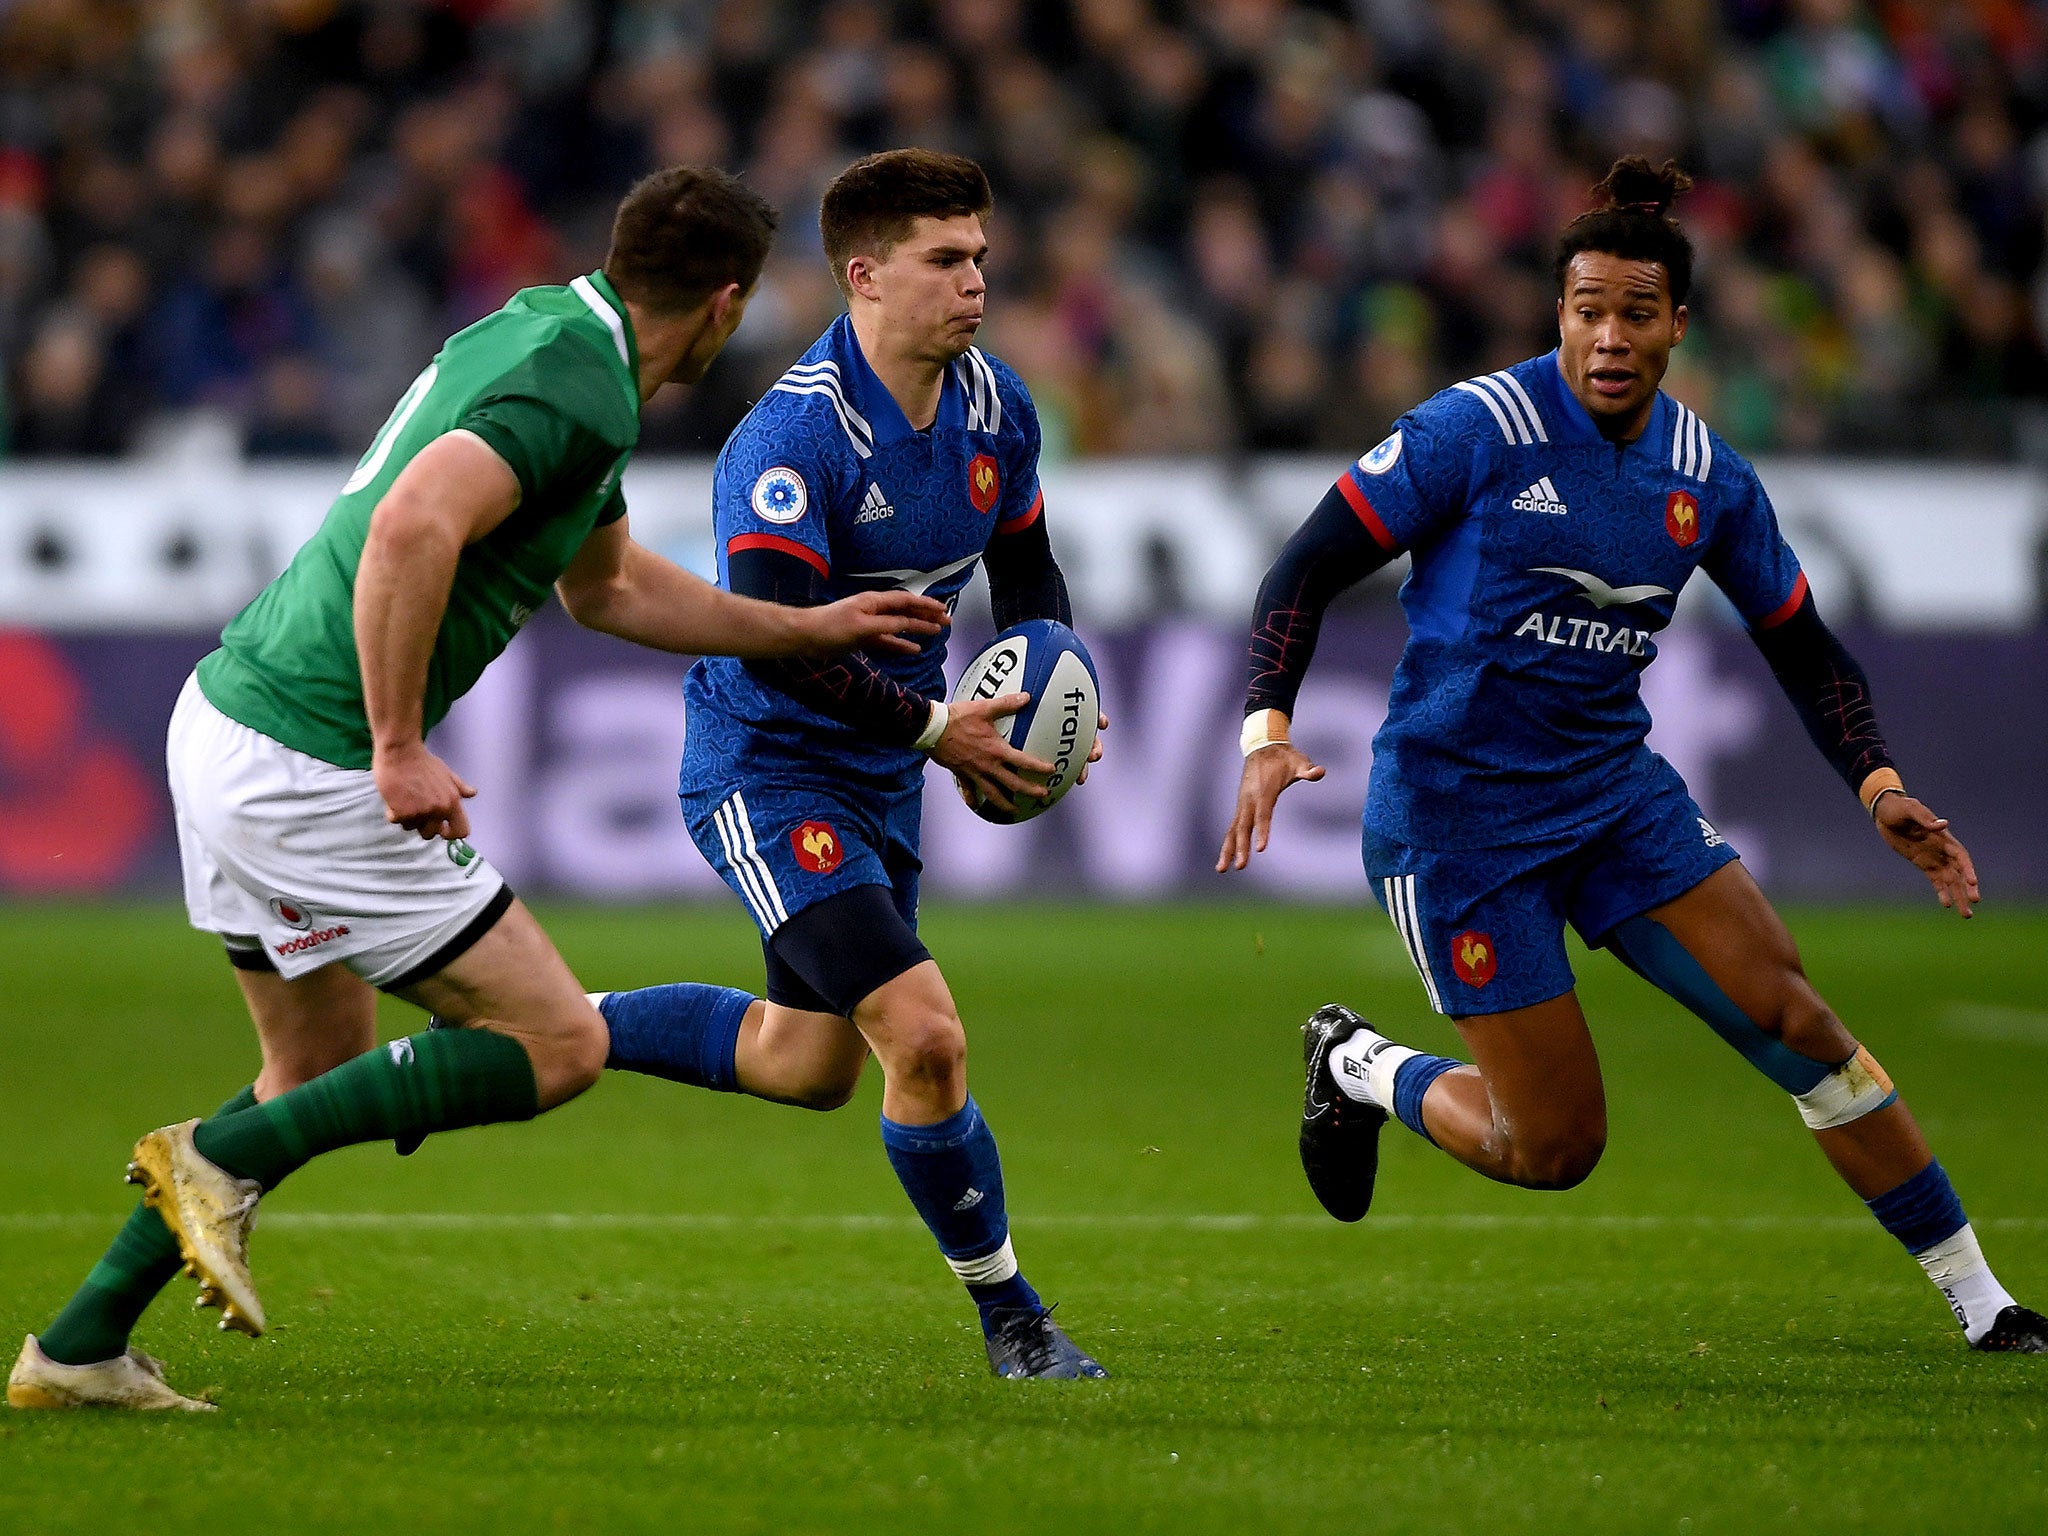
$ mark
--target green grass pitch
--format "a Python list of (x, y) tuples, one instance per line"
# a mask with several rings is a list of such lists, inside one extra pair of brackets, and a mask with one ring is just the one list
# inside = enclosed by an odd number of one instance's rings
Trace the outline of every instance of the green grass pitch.
[[(1613, 1137), (1605, 1163), (1581, 1190), (1545, 1196), (1493, 1187), (1392, 1128), (1374, 1215), (1351, 1229), (1320, 1217), (1295, 1165), (1299, 1019), (1329, 997), (1351, 999), (1405, 1040), (1451, 1048), (1378, 914), (1269, 907), (986, 909), (953, 906), (925, 922), (969, 1025), (972, 1082), (1003, 1144), (1019, 1256), (1076, 1336), (1115, 1373), (1109, 1383), (1007, 1384), (988, 1377), (970, 1310), (900, 1196), (876, 1141), (877, 1079), (843, 1112), (818, 1116), (620, 1075), (541, 1123), (446, 1136), (403, 1163), (382, 1147), (355, 1148), (304, 1171), (266, 1204), (253, 1255), (275, 1332), (256, 1343), (212, 1332), (180, 1286), (146, 1317), (137, 1340), (224, 1409), (202, 1420), (0, 1413), (0, 1531), (1142, 1531), (1997, 1532), (2048, 1530), (2048, 1360), (1972, 1357), (1917, 1270), (1832, 1178), (1787, 1101), (1708, 1033), (1602, 955), (1578, 964), (1608, 1076)], [(128, 1208), (120, 1174), (128, 1141), (157, 1122), (204, 1111), (251, 1074), (253, 1051), (226, 966), (171, 906), (11, 908), (0, 914), (0, 1289), (13, 1341), (46, 1323)], [(2048, 1298), (2048, 912), (1989, 909), (1968, 925), (1932, 910), (1793, 913), (1812, 974), (1900, 1082), (1961, 1190), (1996, 1266), (2024, 1299)], [(556, 909), (542, 914), (590, 985), (626, 986), (682, 977), (758, 983), (758, 950), (736, 911)], [(418, 1015), (390, 1004), (387, 1030), (415, 1028)]]

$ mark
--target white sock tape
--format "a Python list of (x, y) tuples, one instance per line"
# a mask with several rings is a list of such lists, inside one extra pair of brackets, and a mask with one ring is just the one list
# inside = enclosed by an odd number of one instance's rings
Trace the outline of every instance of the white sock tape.
[(1885, 1104), (1894, 1094), (1892, 1081), (1867, 1050), (1860, 1045), (1855, 1056), (1833, 1071), (1809, 1092), (1793, 1096), (1805, 1123), (1811, 1130), (1827, 1130), (1851, 1123)]
[(1015, 1276), (1019, 1269), (1010, 1239), (1006, 1237), (1000, 1248), (985, 1256), (963, 1260), (947, 1258), (946, 1262), (961, 1281), (969, 1285), (986, 1285), (1000, 1283)]

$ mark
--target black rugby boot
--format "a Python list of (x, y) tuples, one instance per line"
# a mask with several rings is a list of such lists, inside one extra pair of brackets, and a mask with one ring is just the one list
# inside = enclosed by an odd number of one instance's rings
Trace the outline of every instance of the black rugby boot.
[(1007, 1379), (1058, 1379), (1107, 1378), (1107, 1371), (1071, 1341), (1051, 1318), (1052, 1309), (1018, 1308), (998, 1308), (991, 1312), (985, 1344), (993, 1373)]
[(2000, 1310), (1991, 1329), (1971, 1347), (1979, 1351), (2048, 1354), (2048, 1318), (2024, 1306), (2013, 1304)]
[(1329, 1053), (1367, 1025), (1359, 1015), (1342, 1005), (1330, 1004), (1318, 1009), (1302, 1027), (1306, 1076), (1299, 1142), (1300, 1160), (1312, 1191), (1329, 1214), (1340, 1221), (1355, 1222), (1366, 1216), (1374, 1193), (1380, 1132), (1388, 1117), (1383, 1108), (1348, 1097), (1331, 1077)]

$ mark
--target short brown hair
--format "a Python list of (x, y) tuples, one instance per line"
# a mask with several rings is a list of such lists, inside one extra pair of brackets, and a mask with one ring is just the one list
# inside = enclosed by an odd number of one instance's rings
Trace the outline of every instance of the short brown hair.
[(778, 223), (775, 209), (737, 177), (715, 168), (681, 165), (654, 172), (635, 184), (618, 207), (603, 271), (623, 298), (663, 313), (687, 311), (729, 283), (750, 291), (760, 275)]
[(885, 259), (894, 246), (907, 237), (919, 217), (951, 218), (971, 215), (986, 219), (993, 207), (993, 195), (985, 172), (975, 161), (955, 154), (914, 148), (875, 153), (854, 162), (828, 186), (820, 206), (820, 230), (826, 255), (833, 264), (835, 280), (845, 289), (847, 263), (858, 253)]

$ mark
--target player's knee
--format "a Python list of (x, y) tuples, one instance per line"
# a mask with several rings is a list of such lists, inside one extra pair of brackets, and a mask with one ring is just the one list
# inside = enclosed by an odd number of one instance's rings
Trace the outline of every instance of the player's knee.
[(947, 1084), (964, 1077), (966, 1052), (964, 1029), (957, 1017), (948, 1012), (931, 1011), (919, 1015), (895, 1031), (892, 1067), (897, 1077), (919, 1080), (933, 1084)]
[(580, 1014), (568, 1017), (527, 1046), (534, 1059), (544, 1104), (559, 1103), (592, 1087), (604, 1072), (610, 1049), (609, 1031), (595, 1008), (585, 1008)]
[(858, 1069), (850, 1073), (843, 1072), (819, 1077), (798, 1087), (790, 1100), (793, 1106), (821, 1112), (828, 1112), (844, 1107), (853, 1097), (859, 1081)]
[(1513, 1183), (1534, 1190), (1567, 1190), (1584, 1182), (1598, 1165), (1606, 1147), (1606, 1128), (1603, 1124), (1560, 1135), (1548, 1136), (1516, 1144), (1512, 1150), (1510, 1171)]

